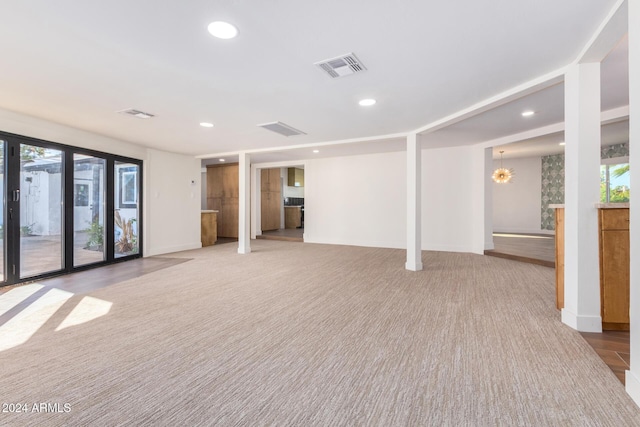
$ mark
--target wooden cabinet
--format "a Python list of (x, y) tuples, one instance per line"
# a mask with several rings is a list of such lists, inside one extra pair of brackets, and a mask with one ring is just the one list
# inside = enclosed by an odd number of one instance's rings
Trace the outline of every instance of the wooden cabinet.
[(304, 187), (304, 169), (298, 168), (288, 168), (288, 186)]
[(276, 230), (280, 228), (281, 220), (281, 206), (282, 202), (281, 193), (281, 175), (279, 167), (271, 169), (261, 169), (261, 231)]
[(201, 242), (203, 247), (208, 246), (215, 244), (217, 237), (217, 211), (201, 211)]
[(293, 229), (301, 227), (301, 206), (285, 206), (285, 229)]
[(602, 326), (606, 330), (629, 330), (629, 297), (630, 275), (629, 211), (629, 209), (599, 209), (599, 217), (600, 281)]
[(207, 166), (207, 210), (217, 210), (217, 236), (237, 238), (238, 234), (239, 185), (239, 170), (237, 162), (236, 164), (214, 165)]
[[(629, 295), (630, 279), (629, 208), (603, 208), (598, 211), (599, 226), (598, 230), (599, 236), (600, 291), (602, 326), (603, 330), (629, 330)], [(556, 305), (558, 309), (563, 309), (564, 303), (564, 208), (556, 208)]]

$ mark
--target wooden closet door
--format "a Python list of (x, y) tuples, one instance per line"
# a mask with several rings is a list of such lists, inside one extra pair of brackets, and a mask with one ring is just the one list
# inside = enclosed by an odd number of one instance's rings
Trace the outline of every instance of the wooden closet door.
[(261, 228), (263, 231), (276, 230), (280, 228), (280, 206), (281, 202), (280, 181), (280, 169), (275, 168), (273, 169), (265, 169), (261, 170)]

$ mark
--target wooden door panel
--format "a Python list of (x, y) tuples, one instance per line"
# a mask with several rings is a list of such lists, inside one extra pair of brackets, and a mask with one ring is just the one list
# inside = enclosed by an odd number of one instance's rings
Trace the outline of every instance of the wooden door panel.
[(629, 235), (628, 231), (620, 230), (602, 231), (602, 244), (601, 269), (601, 292), (602, 312), (603, 322), (610, 323), (629, 323)]
[(218, 166), (214, 167), (207, 167), (207, 198), (221, 198), (223, 195), (223, 168)]
[(223, 174), (222, 178), (223, 182), (224, 196), (226, 198), (239, 198), (239, 168), (237, 164), (233, 164), (231, 165), (226, 165), (223, 169)]

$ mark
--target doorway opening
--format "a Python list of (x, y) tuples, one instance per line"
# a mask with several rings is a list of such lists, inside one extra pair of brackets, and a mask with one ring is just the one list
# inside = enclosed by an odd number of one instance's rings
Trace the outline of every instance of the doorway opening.
[(304, 242), (304, 214), (305, 210), (304, 201), (304, 165), (296, 165), (295, 166), (260, 169), (260, 222), (261, 234), (257, 233), (257, 238), (265, 239)]

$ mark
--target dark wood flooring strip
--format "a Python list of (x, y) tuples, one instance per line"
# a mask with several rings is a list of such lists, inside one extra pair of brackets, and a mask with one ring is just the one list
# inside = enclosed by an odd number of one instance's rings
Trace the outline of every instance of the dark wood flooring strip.
[(506, 253), (501, 252), (494, 250), (485, 250), (484, 253), (485, 255), (490, 256), (513, 260), (516, 261), (545, 266), (546, 267), (555, 268), (555, 262), (524, 256)]
[(601, 333), (590, 333), (582, 332), (581, 335), (586, 340), (622, 383), (625, 384), (625, 371), (630, 369), (630, 343), (629, 332), (623, 331), (604, 331)]

